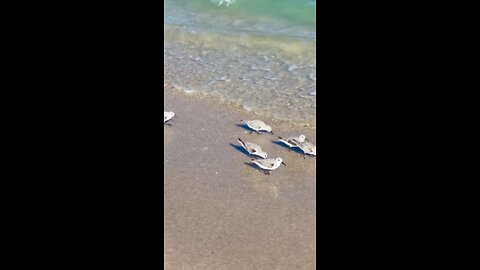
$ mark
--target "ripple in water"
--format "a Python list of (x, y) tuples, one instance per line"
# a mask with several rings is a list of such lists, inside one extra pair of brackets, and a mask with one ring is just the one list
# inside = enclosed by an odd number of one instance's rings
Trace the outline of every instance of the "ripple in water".
[[(315, 126), (316, 102), (316, 40), (311, 38), (314, 31), (294, 24), (273, 23), (270, 19), (258, 19), (252, 20), (242, 15), (236, 16), (209, 16), (197, 12), (189, 13), (188, 9), (177, 9), (175, 15), (170, 17), (166, 14), (166, 24), (164, 24), (164, 80), (171, 83), (176, 89), (190, 93), (198, 92), (205, 93), (223, 100), (238, 103), (244, 110), (286, 121), (294, 121), (302, 125)], [(245, 2), (230, 3), (230, 9)], [(292, 38), (294, 32), (302, 38)], [(227, 6), (226, 2), (215, 2)], [(206, 19), (202, 17), (209, 17), (208, 24)], [(266, 32), (265, 24), (269, 26)], [(182, 16), (177, 15), (184, 12)]]
[(300, 41), (291, 41), (283, 43), (276, 41), (272, 44), (262, 39), (258, 42), (238, 37), (206, 32), (193, 34), (189, 30), (175, 28), (165, 32), (170, 33), (164, 41), (164, 62), (165, 70), (164, 79), (173, 84), (176, 88), (186, 92), (203, 92), (227, 101), (235, 102), (248, 111), (282, 120), (293, 121), (298, 121), (304, 124), (315, 125), (316, 103), (316, 66), (314, 54), (314, 49), (309, 54), (295, 55), (295, 51), (311, 49), (314, 45)]

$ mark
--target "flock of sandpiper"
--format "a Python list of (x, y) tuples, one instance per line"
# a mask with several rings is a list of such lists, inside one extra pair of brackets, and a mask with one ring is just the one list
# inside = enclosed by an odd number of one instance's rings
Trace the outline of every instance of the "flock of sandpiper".
[[(282, 164), (286, 166), (282, 158), (271, 159), (268, 158), (268, 154), (262, 150), (262, 148), (258, 145), (250, 142), (246, 142), (239, 138), (238, 141), (243, 148), (253, 157), (252, 162), (267, 174), (279, 168)], [(297, 137), (283, 138), (279, 137), (278, 141), (286, 145), (291, 149), (296, 148), (300, 150), (304, 158), (307, 156), (316, 156), (316, 146), (307, 139), (305, 135), (301, 135)], [(241, 120), (244, 124), (252, 133), (255, 132), (259, 134), (264, 133), (264, 132), (273, 134), (272, 128), (260, 120), (245, 121)], [(174, 112), (164, 112), (164, 124), (171, 125), (170, 121), (176, 116)]]

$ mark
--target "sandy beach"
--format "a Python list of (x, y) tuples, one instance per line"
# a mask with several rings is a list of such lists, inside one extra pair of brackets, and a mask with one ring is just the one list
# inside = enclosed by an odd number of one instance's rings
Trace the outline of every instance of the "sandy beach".
[[(316, 269), (316, 158), (302, 158), (298, 153), (272, 142), (278, 137), (267, 134), (251, 134), (240, 126), (240, 120), (261, 119), (273, 126), (275, 135), (286, 136), (304, 134), (315, 144), (316, 129), (295, 128), (270, 119), (260, 118), (233, 105), (221, 103), (210, 97), (185, 93), (167, 86), (164, 91), (164, 106), (166, 111), (175, 111), (178, 117), (171, 122), (172, 126), (164, 126), (164, 265), (166, 270), (187, 269), (197, 270), (210, 269)], [(239, 149), (237, 141), (238, 137), (259, 144), (272, 157), (282, 157), (286, 165), (267, 175), (251, 166), (249, 157)]]

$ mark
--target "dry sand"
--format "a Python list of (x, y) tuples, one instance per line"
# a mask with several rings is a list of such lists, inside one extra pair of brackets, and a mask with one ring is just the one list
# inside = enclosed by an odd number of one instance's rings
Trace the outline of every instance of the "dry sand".
[[(304, 159), (298, 154), (272, 142), (277, 137), (267, 134), (260, 135), (247, 133), (240, 125), (240, 120), (255, 119), (259, 117), (204, 96), (194, 96), (166, 87), (164, 97), (164, 109), (175, 111), (179, 117), (169, 126), (164, 126), (164, 265), (167, 270), (186, 269), (190, 270), (217, 269), (233, 270), (240, 269), (316, 269), (316, 158)], [(259, 144), (272, 157), (283, 157), (287, 167), (282, 167), (268, 175), (248, 165), (250, 158), (236, 147), (238, 137)], [(265, 120), (274, 127), (275, 135), (286, 136), (304, 134), (315, 143), (315, 130), (284, 127), (272, 120)]]

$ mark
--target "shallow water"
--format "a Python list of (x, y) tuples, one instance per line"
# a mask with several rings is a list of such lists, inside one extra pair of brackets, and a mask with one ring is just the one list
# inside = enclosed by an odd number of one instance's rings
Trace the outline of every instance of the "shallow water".
[(237, 0), (228, 6), (224, 3), (220, 6), (209, 0), (183, 0), (177, 1), (167, 0), (163, 2), (165, 7), (164, 36), (164, 63), (165, 69), (164, 80), (179, 90), (209, 94), (223, 100), (236, 103), (248, 111), (282, 120), (293, 121), (306, 126), (315, 126), (316, 102), (316, 51), (315, 2), (302, 0), (283, 0), (279, 1), (267, 0)]
[(316, 24), (316, 1), (308, 0), (234, 0), (231, 4), (227, 5), (228, 1), (223, 0), (164, 0), (165, 16), (165, 23), (169, 24), (202, 26), (209, 29), (226, 29), (234, 31), (245, 31), (296, 36), (303, 37), (315, 38)]

